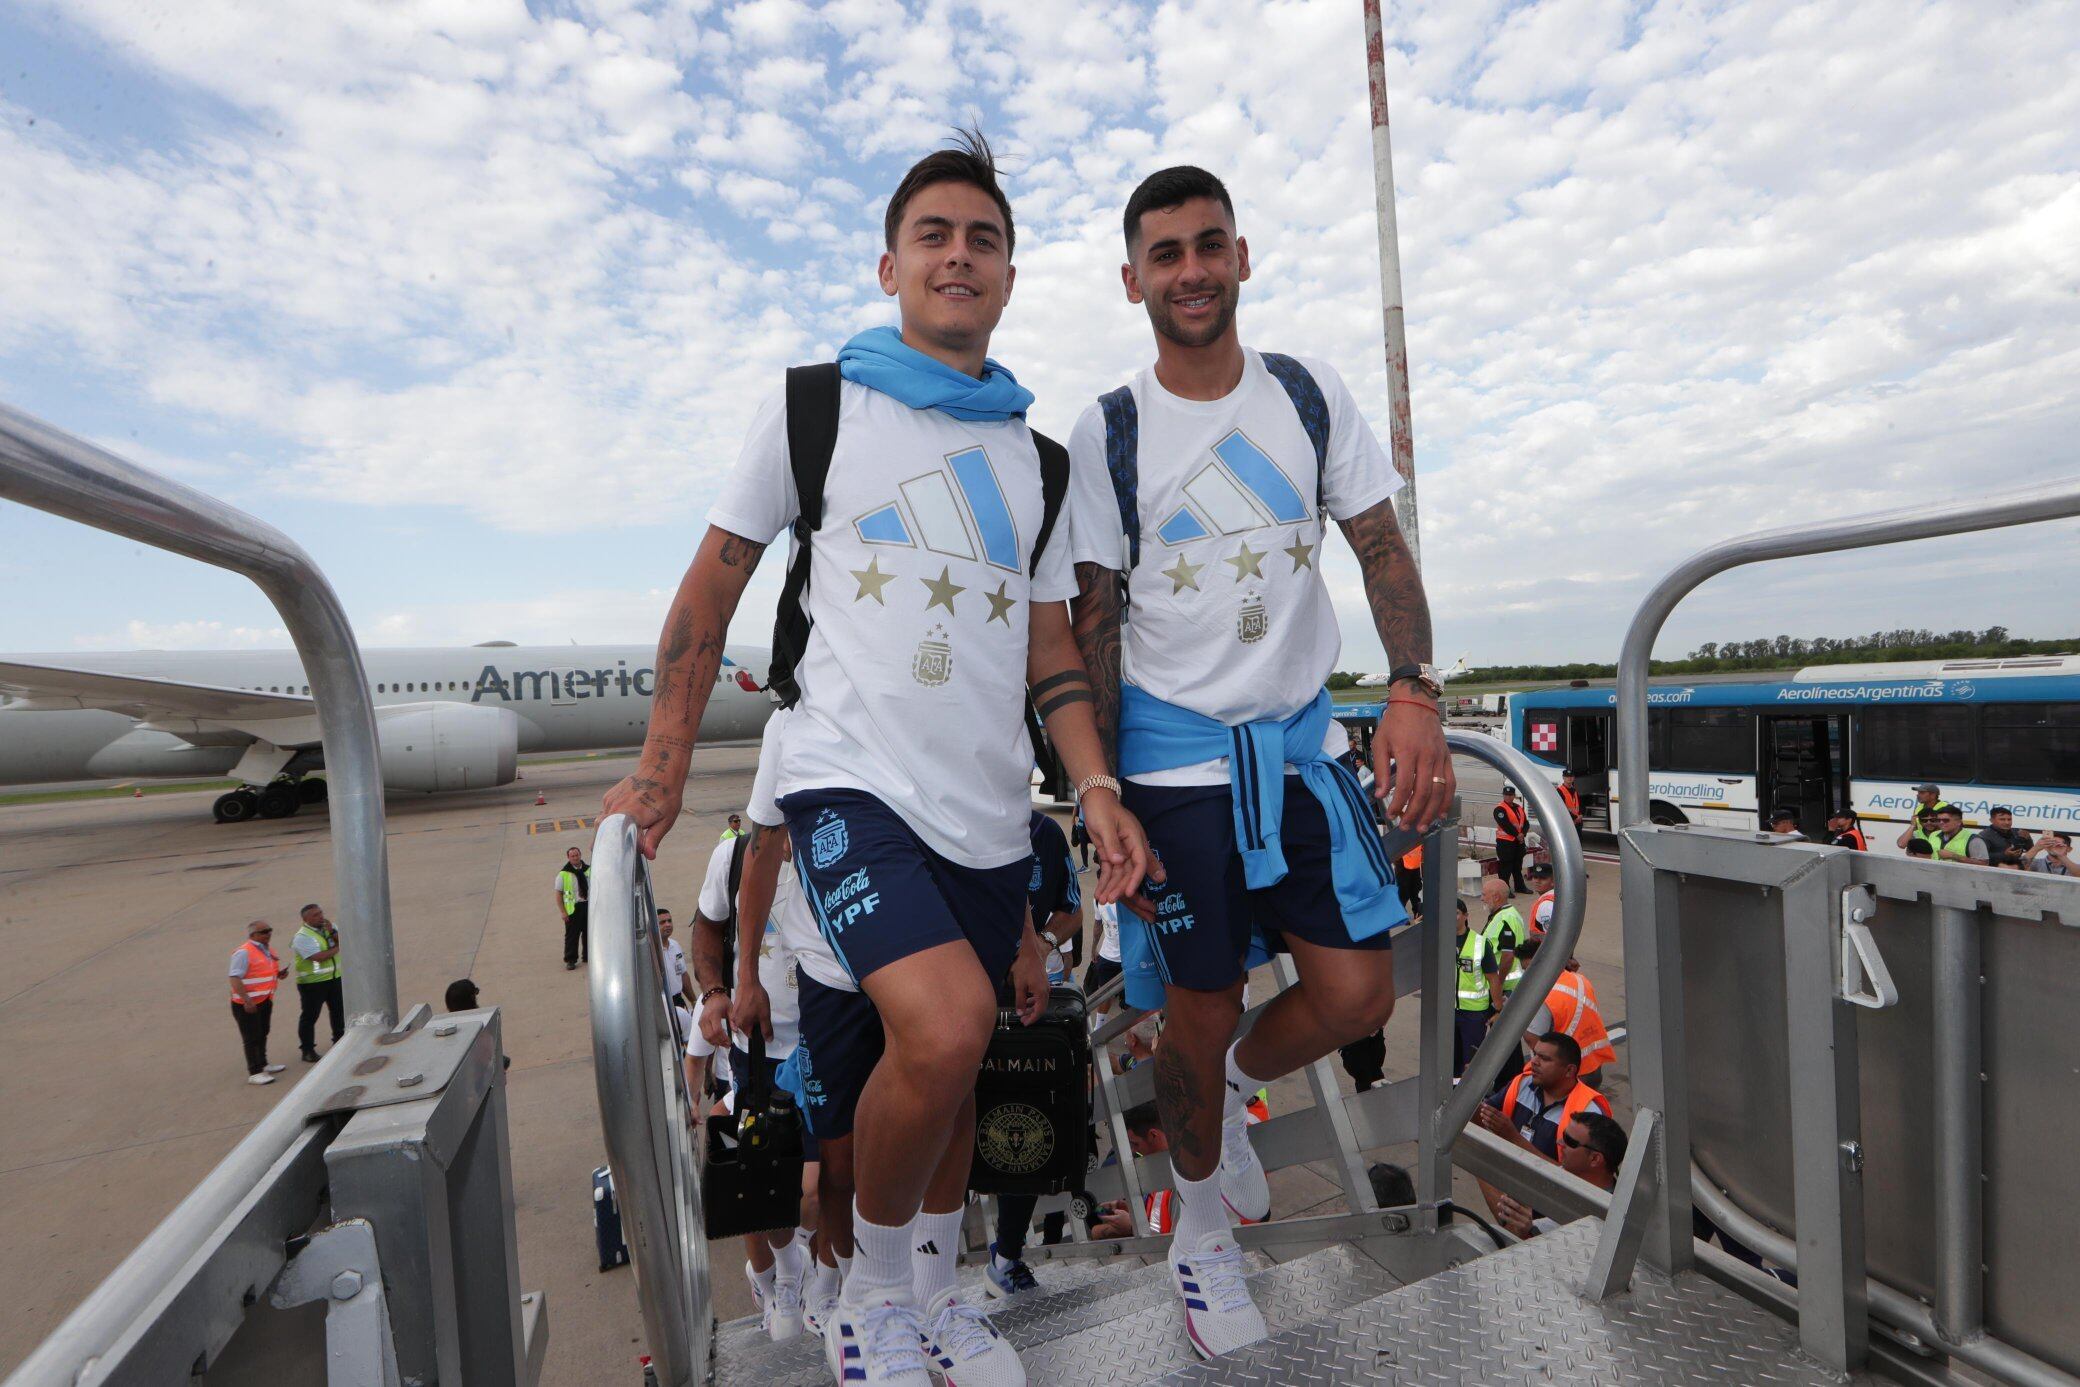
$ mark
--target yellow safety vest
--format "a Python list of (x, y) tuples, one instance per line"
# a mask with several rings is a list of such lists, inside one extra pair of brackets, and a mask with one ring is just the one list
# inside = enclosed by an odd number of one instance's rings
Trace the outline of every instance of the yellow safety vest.
[[(1520, 942), (1529, 937), (1530, 931), (1514, 905), (1509, 905), (1496, 912), (1489, 920), (1483, 931), (1498, 958), (1504, 947), (1499, 939), (1502, 924), (1509, 923), (1514, 927), (1513, 941)], [(1512, 943), (1512, 965), (1503, 982), (1505, 996), (1514, 990), (1523, 974), (1523, 967), (1520, 960), (1516, 958)]]
[(1469, 930), (1459, 950), (1457, 1006), (1460, 1011), (1475, 1012), (1485, 1011), (1491, 1008), (1490, 991), (1486, 981), (1483, 965), (1487, 944), (1486, 934), (1481, 931)]
[(564, 911), (567, 916), (574, 913), (579, 899), (578, 874), (569, 867), (565, 867), (558, 873), (558, 881), (562, 896)]
[(1946, 841), (1939, 829), (1924, 835), (1931, 847), (1933, 854), (1939, 858), (1945, 851), (1961, 853), (1969, 861), (1969, 843), (1977, 832), (1968, 826), (1961, 828)]
[[(329, 980), (340, 976), (339, 959), (336, 953), (331, 959), (317, 960), (293, 951), (295, 980), (299, 986)], [(316, 942), (321, 950), (334, 947), (333, 941), (328, 940), (322, 932), (305, 925), (299, 928), (295, 937), (299, 939), (308, 936)]]

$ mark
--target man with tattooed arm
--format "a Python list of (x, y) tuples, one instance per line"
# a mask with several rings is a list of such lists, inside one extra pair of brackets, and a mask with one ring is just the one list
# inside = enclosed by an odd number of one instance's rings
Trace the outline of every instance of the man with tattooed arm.
[[(1155, 363), (1086, 411), (1071, 437), (1076, 635), (1096, 686), (1101, 734), (1116, 745), (1125, 798), (1166, 873), (1120, 922), (1128, 1003), (1167, 1013), (1153, 1066), (1180, 1206), (1169, 1260), (1192, 1344), (1209, 1358), (1263, 1339), (1266, 1324), (1251, 1300), (1231, 1223), (1269, 1215), (1269, 1185), (1248, 1138), (1244, 1101), (1261, 1086), (1384, 1026), (1395, 996), (1388, 933), (1407, 918), (1360, 783), (1337, 758), (1346, 748), (1323, 685), (1341, 650), (1336, 618), (1320, 572), (1327, 519), (1335, 518), (1355, 552), (1393, 678), (1372, 751), (1377, 789), (1393, 822), (1426, 827), (1449, 807), (1454, 781), (1439, 717), (1426, 595), (1391, 508), (1400, 480), (1337, 374), (1324, 364), (1242, 347), (1234, 316), (1251, 265), (1227, 189), (1210, 172), (1182, 166), (1150, 175), (1124, 209), (1126, 298), (1147, 310), (1157, 345)], [(1244, 1040), (1232, 1044), (1253, 946), (1290, 951), (1300, 980), (1265, 1008)]]

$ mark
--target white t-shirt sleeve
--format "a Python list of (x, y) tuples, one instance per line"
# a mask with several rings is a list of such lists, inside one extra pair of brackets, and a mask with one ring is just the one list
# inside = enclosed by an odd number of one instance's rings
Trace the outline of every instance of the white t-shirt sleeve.
[(708, 518), (710, 525), (760, 544), (769, 544), (793, 522), (799, 511), (787, 445), (785, 390), (771, 395), (755, 415), (736, 465), (729, 475)]
[(1402, 481), (1339, 374), (1331, 366), (1309, 359), (1305, 364), (1323, 391), (1330, 415), (1330, 439), (1322, 477), (1322, 498), (1331, 516), (1338, 521), (1348, 520), (1396, 493)]
[(726, 921), (731, 913), (728, 886), (728, 874), (732, 842), (719, 843), (712, 853), (699, 895), (697, 905), (702, 916), (715, 921)]
[(1072, 563), (1095, 563), (1121, 572), (1126, 569), (1125, 537), (1111, 483), (1105, 451), (1105, 431), (1102, 410), (1095, 402), (1081, 416), (1071, 433), (1068, 445), (1071, 462), (1070, 484), (1065, 505), (1072, 538)]
[(779, 827), (784, 821), (784, 816), (777, 806), (777, 788), (781, 755), (781, 737), (791, 709), (776, 709), (769, 717), (762, 734), (761, 749), (747, 808), (747, 813), (753, 822), (768, 828)]
[[(1032, 597), (1035, 602), (1060, 602), (1076, 597), (1078, 586), (1074, 574), (1071, 555), (1073, 546), (1073, 521), (1068, 513), (1071, 503), (1070, 496), (1065, 494), (1056, 522), (1041, 553), (1030, 583)], [(1073, 463), (1071, 489), (1073, 493)]]
[(233, 953), (230, 960), (228, 973), (229, 977), (243, 978), (247, 975), (249, 966), (250, 952), (242, 947)]
[(292, 938), (292, 949), (298, 957), (309, 959), (315, 957), (321, 950), (321, 944), (317, 939), (300, 931)]

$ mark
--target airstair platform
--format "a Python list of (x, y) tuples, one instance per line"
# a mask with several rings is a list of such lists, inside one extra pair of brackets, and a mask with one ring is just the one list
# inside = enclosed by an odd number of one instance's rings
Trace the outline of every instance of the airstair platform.
[[(1251, 1287), (1272, 1337), (1251, 1349), (1208, 1362), (1197, 1359), (1186, 1338), (1176, 1297), (1163, 1264), (1132, 1259), (1047, 1264), (1042, 1289), (998, 1306), (993, 1321), (1020, 1352), (1032, 1387), (1110, 1387), (1114, 1384), (1247, 1384), (1254, 1387), (1360, 1384), (1538, 1384), (1542, 1387), (1686, 1386), (1815, 1387), (1849, 1381), (1802, 1357), (1791, 1325), (1698, 1273), (1669, 1276), (1641, 1267), (1630, 1290), (1599, 1304), (1582, 1293), (1604, 1222), (1591, 1217), (1405, 1286), (1356, 1247), (1331, 1247), (1278, 1263), (1252, 1252)], [(755, 1316), (721, 1325), (716, 1340), (714, 1387), (818, 1387), (828, 1381), (819, 1339), (809, 1334), (779, 1345), (764, 1340)], [(978, 1302), (984, 1292), (979, 1276), (962, 1281), (964, 1297)]]

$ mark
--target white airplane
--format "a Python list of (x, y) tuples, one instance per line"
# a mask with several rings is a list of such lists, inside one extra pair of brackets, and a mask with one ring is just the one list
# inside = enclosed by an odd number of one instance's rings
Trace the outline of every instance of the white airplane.
[[(0, 656), (0, 785), (103, 778), (150, 779), (234, 777), (244, 783), (214, 803), (218, 822), (285, 817), (324, 796), (324, 782), (306, 775), (324, 765), (315, 708), (297, 653), (286, 650)], [(433, 792), (503, 785), (517, 778), (517, 753), (627, 747), (642, 743), (652, 702), (654, 648), (629, 646), (518, 646), (492, 641), (473, 647), (366, 649), (361, 656), (375, 702), (383, 780), (390, 790)], [(757, 680), (770, 652), (747, 647), (727, 649), (699, 731), (702, 743), (756, 739), (774, 705)]]
[[(1367, 688), (1382, 687), (1389, 683), (1389, 675), (1385, 673), (1375, 673), (1360, 677), (1356, 682), (1355, 687)], [(1439, 671), (1438, 678), (1448, 679), (1468, 670), (1467, 655), (1463, 654), (1452, 666)]]

